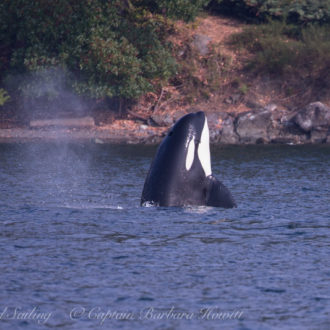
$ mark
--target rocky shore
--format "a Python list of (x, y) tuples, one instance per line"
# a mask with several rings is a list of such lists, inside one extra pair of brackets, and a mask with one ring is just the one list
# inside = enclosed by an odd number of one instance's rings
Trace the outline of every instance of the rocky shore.
[[(320, 102), (314, 102), (299, 110), (294, 112), (278, 108), (275, 104), (270, 104), (263, 108), (240, 113), (235, 116), (228, 114), (213, 114), (209, 116), (209, 121), (212, 128), (211, 133), (211, 140), (213, 143), (230, 144), (297, 144), (330, 143), (330, 108)], [(215, 125), (218, 121), (219, 125)]]
[[(274, 104), (270, 104), (262, 108), (258, 108), (236, 114), (221, 112), (206, 112), (210, 129), (210, 141), (214, 144), (316, 144), (325, 143), (330, 144), (330, 108), (321, 102), (314, 102), (301, 109), (294, 111), (279, 108)], [(162, 139), (171, 125), (180, 117), (186, 113), (182, 111), (178, 111), (171, 115), (159, 113), (154, 114), (143, 121), (139, 120), (117, 120), (109, 125), (95, 125), (94, 119), (90, 117), (31, 121), (29, 127), (21, 128), (0, 129), (0, 142), (25, 142), (74, 141), (98, 143), (158, 144)], [(191, 108), (188, 112), (196, 111), (200, 109)]]

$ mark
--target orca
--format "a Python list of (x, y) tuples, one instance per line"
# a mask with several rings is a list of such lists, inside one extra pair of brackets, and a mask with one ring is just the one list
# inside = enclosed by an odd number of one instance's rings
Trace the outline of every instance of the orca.
[(159, 146), (152, 162), (144, 184), (141, 199), (141, 206), (188, 206), (193, 205), (197, 206), (202, 205), (229, 208), (236, 207), (236, 204), (229, 190), (219, 181), (212, 175), (211, 166), (208, 123), (204, 112), (200, 111), (195, 113), (189, 113), (178, 120), (170, 130)]

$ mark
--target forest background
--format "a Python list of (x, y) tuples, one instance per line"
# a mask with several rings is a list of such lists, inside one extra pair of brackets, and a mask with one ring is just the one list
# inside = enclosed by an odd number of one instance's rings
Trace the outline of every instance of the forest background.
[[(71, 115), (75, 108), (84, 113), (102, 114), (102, 118), (109, 116), (125, 117), (129, 112), (141, 115), (199, 104), (210, 107), (237, 107), (272, 101), (287, 107), (294, 107), (318, 100), (329, 102), (330, 72), (330, 0), (169, 0), (125, 0), (3, 0), (0, 4), (0, 116), (5, 125), (24, 122), (32, 118), (56, 116), (60, 107), (61, 116)], [(197, 33), (199, 25), (208, 17), (223, 19), (232, 30), (221, 42)], [(213, 34), (220, 36), (225, 33), (214, 18)]]

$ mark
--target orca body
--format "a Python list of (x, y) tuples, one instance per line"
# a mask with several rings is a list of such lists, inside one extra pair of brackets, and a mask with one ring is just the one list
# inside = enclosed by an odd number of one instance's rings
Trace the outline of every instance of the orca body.
[(170, 206), (205, 205), (218, 207), (231, 208), (236, 206), (235, 202), (229, 190), (219, 181), (212, 175), (211, 168), (209, 140), (209, 132), (206, 115), (201, 111), (195, 113), (191, 113), (184, 116), (173, 126), (158, 148), (156, 155), (151, 164), (144, 186), (141, 199), (141, 205)]

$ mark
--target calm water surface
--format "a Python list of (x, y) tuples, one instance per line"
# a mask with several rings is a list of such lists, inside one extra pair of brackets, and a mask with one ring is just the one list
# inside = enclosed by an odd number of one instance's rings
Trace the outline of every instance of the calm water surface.
[(141, 191), (155, 148), (142, 146), (27, 144), (0, 144), (0, 329), (97, 329), (330, 329), (330, 148), (323, 146), (295, 147), (291, 146), (223, 147), (212, 150), (213, 173), (231, 189), (239, 208), (229, 210), (206, 207), (166, 208), (141, 208), (139, 204)]

